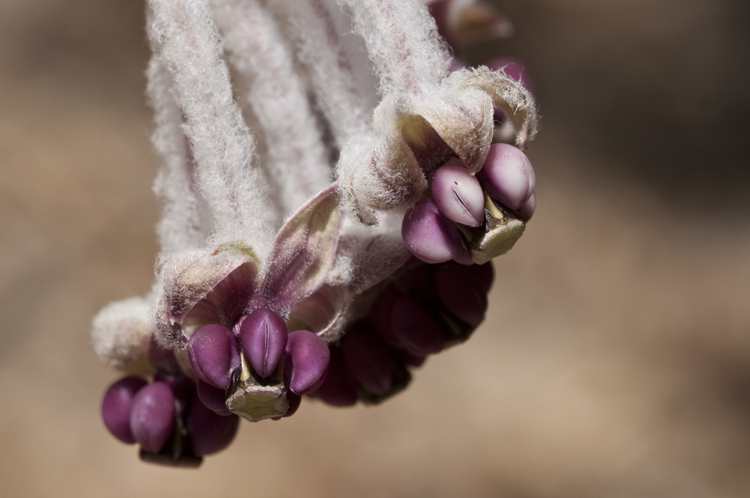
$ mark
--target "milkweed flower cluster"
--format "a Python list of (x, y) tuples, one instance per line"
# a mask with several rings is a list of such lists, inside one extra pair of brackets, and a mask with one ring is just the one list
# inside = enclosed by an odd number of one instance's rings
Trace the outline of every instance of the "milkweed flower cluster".
[(335, 406), (380, 402), (402, 390), (426, 357), (467, 339), (484, 318), (494, 275), (490, 259), (511, 249), (535, 210), (534, 171), (522, 151), (536, 131), (537, 116), (529, 79), (517, 61), (500, 59), (482, 67), (464, 68), (459, 58), (464, 44), (483, 36), (507, 36), (513, 28), (507, 19), (479, 1), (460, 0), (258, 0), (148, 0), (146, 29), (153, 55), (148, 68), (148, 96), (155, 113), (154, 145), (164, 161), (153, 188), (163, 202), (155, 283), (147, 295), (109, 304), (93, 319), (93, 345), (106, 363), (129, 374), (108, 388), (101, 405), (104, 423), (114, 436), (125, 443), (139, 443), (142, 459), (169, 465), (198, 465), (204, 456), (222, 450), (234, 439), (240, 416), (252, 422), (292, 416), (304, 395)]

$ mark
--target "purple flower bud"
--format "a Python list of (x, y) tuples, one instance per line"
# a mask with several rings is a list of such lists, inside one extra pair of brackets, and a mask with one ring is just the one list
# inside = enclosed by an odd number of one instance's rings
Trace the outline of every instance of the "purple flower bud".
[(190, 406), (189, 425), (191, 429), (191, 436), (192, 450), (196, 456), (203, 456), (219, 452), (227, 447), (235, 437), (238, 429), (239, 417), (235, 415), (222, 416), (207, 408), (198, 398), (194, 398)]
[(443, 339), (441, 330), (438, 324), (427, 309), (423, 306), (411, 295), (406, 294), (399, 297), (394, 306), (392, 317), (392, 325), (395, 332), (400, 338), (405, 349), (414, 355), (423, 356), (440, 352), (443, 348)]
[(360, 325), (354, 325), (347, 330), (341, 342), (341, 348), (345, 364), (356, 383), (366, 390), (377, 396), (385, 395), (392, 387), (394, 362), (386, 346), (367, 329)]
[(151, 336), (148, 353), (149, 361), (153, 367), (160, 371), (176, 374), (183, 373), (174, 355), (174, 352), (165, 348), (158, 343), (153, 336)]
[(358, 398), (356, 386), (351, 376), (344, 363), (343, 355), (339, 347), (332, 347), (331, 349), (329, 369), (325, 381), (312, 395), (320, 399), (327, 404), (338, 407), (343, 407), (355, 405)]
[(475, 264), (469, 252), (463, 247), (461, 251), (453, 260), (457, 263), (467, 266)]
[(231, 415), (231, 411), (227, 408), (225, 400), (225, 391), (215, 387), (199, 379), (197, 380), (197, 395), (201, 402), (208, 408), (219, 415), (223, 416), (227, 416)]
[(212, 324), (202, 327), (194, 332), (188, 343), (189, 359), (192, 367), (200, 379), (218, 388), (225, 389), (229, 387), (231, 373), (240, 366), (240, 354), (235, 338), (230, 330), (218, 324)]
[(295, 414), (299, 407), (301, 403), (301, 396), (292, 392), (287, 392), (287, 398), (289, 405), (289, 407), (282, 417), (282, 418), (289, 417)]
[(485, 293), (489, 292), (492, 286), (494, 279), (494, 269), (491, 261), (481, 265), (473, 265), (469, 267), (473, 279), (474, 279), (478, 282)]
[(252, 366), (261, 378), (265, 378), (273, 374), (284, 353), (287, 341), (287, 327), (281, 317), (269, 309), (262, 308), (254, 311), (242, 321), (239, 332), (239, 340), (246, 355)]
[(132, 433), (136, 441), (148, 452), (158, 453), (172, 434), (175, 424), (175, 398), (169, 386), (163, 382), (154, 382), (139, 390), (133, 401), (129, 422)]
[(533, 215), (535, 211), (536, 205), (536, 196), (532, 193), (531, 197), (522, 205), (517, 209), (517, 213), (522, 219), (526, 221), (530, 220)]
[(462, 248), (460, 231), (445, 215), (443, 215), (431, 199), (423, 199), (407, 212), (402, 223), (402, 237), (407, 247), (417, 258), (428, 263), (438, 263), (451, 260), (459, 254)]
[(484, 195), (481, 185), (475, 176), (471, 175), (460, 159), (454, 157), (445, 164), (436, 170), (432, 181), (431, 190), (434, 201), (440, 211), (452, 221), (473, 227), (481, 226), (484, 222)]
[(516, 210), (530, 198), (534, 191), (535, 185), (535, 177), (533, 168), (524, 153), (514, 146), (507, 144), (493, 144), (481, 171), (477, 174), (490, 196), (511, 209)]
[(393, 348), (402, 348), (401, 340), (394, 330), (391, 318), (395, 304), (401, 294), (394, 285), (390, 285), (379, 296), (369, 314), (369, 322), (380, 338), (389, 346)]
[(322, 384), (325, 379), (330, 359), (330, 352), (325, 341), (312, 332), (305, 330), (299, 330), (289, 334), (285, 352), (286, 356), (285, 369), (289, 382), (289, 388), (296, 394), (303, 395), (314, 391)]
[(180, 402), (186, 405), (190, 398), (195, 393), (196, 387), (195, 382), (182, 373), (169, 373), (161, 371), (156, 374), (154, 378), (154, 381), (164, 382), (169, 386), (176, 399)]
[(416, 367), (421, 367), (426, 360), (426, 356), (421, 356), (415, 355), (405, 350), (396, 350), (394, 352), (399, 359), (405, 364), (409, 366)]
[(121, 441), (127, 444), (132, 444), (136, 442), (130, 427), (130, 413), (134, 398), (137, 392), (148, 384), (144, 379), (133, 376), (129, 376), (121, 379), (111, 385), (105, 393), (102, 401), (101, 410), (104, 423), (111, 434)]
[(477, 326), (482, 322), (488, 305), (487, 296), (483, 288), (482, 283), (475, 279), (470, 269), (456, 264), (441, 265), (435, 272), (434, 279), (435, 286), (440, 300), (449, 312), (470, 325)]

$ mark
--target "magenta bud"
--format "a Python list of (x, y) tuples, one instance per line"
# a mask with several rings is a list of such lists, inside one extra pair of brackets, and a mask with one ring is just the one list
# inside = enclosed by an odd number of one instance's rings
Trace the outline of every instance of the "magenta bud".
[(236, 435), (240, 418), (236, 415), (222, 416), (207, 408), (198, 398), (194, 398), (190, 407), (189, 421), (192, 449), (196, 456), (203, 456), (216, 453), (226, 448), (232, 441)]
[(393, 328), (392, 319), (393, 309), (397, 300), (401, 294), (394, 285), (390, 285), (379, 296), (369, 314), (369, 322), (380, 338), (389, 346), (393, 348), (402, 348), (401, 340), (395, 332)]
[(289, 334), (286, 349), (285, 371), (289, 381), (289, 387), (295, 394), (304, 395), (316, 390), (322, 384), (325, 379), (330, 359), (330, 352), (325, 341), (312, 332), (305, 330), (299, 330)]
[(535, 176), (533, 168), (524, 153), (514, 146), (507, 144), (492, 144), (486, 160), (478, 176), (484, 185), (490, 197), (498, 201), (507, 207), (514, 210), (519, 208), (532, 196), (535, 186)]
[(225, 389), (229, 387), (231, 373), (240, 366), (240, 354), (235, 338), (230, 330), (218, 324), (212, 324), (200, 328), (193, 333), (188, 342), (188, 348), (190, 364), (200, 379), (218, 388)]
[(471, 265), (468, 269), (473, 279), (478, 282), (484, 292), (489, 293), (493, 283), (495, 274), (494, 273), (494, 269), (491, 261), (490, 261), (481, 265)]
[(488, 304), (487, 297), (482, 285), (473, 275), (469, 268), (455, 264), (448, 264), (439, 266), (434, 275), (435, 287), (440, 300), (448, 311), (469, 325), (476, 326), (483, 321)]
[(343, 407), (355, 405), (358, 399), (356, 385), (351, 376), (344, 363), (343, 355), (340, 348), (332, 348), (331, 350), (329, 370), (325, 380), (321, 386), (314, 392), (314, 396), (320, 399), (327, 404), (338, 407)]
[(219, 415), (223, 416), (227, 416), (231, 415), (231, 411), (227, 408), (226, 404), (225, 391), (215, 387), (199, 379), (197, 380), (197, 395), (201, 402), (208, 408)]
[(441, 329), (428, 310), (409, 294), (400, 296), (394, 306), (392, 317), (392, 325), (395, 332), (399, 337), (404, 348), (411, 353), (418, 356), (424, 356), (440, 352), (443, 348), (443, 341)]
[(171, 389), (166, 383), (156, 381), (139, 390), (133, 401), (129, 422), (131, 430), (136, 442), (140, 444), (144, 450), (153, 453), (158, 453), (172, 434), (175, 424), (175, 399)]
[(287, 400), (289, 404), (289, 407), (282, 417), (282, 418), (289, 417), (295, 414), (299, 408), (301, 403), (301, 396), (292, 392), (287, 392)]
[(453, 260), (457, 263), (467, 266), (475, 264), (469, 252), (463, 247), (462, 250)]
[(423, 199), (407, 212), (402, 223), (402, 237), (407, 247), (417, 258), (428, 263), (439, 263), (451, 260), (459, 254), (462, 248), (460, 231), (445, 215), (443, 215), (431, 199)]
[(532, 193), (531, 197), (522, 205), (517, 209), (518, 215), (525, 221), (530, 220), (533, 215), (535, 211), (536, 205), (536, 197), (534, 193)]
[(344, 363), (355, 382), (367, 391), (377, 396), (382, 396), (389, 392), (392, 386), (394, 363), (386, 346), (369, 331), (364, 327), (355, 325), (348, 329), (341, 341), (341, 348), (343, 355)]
[(396, 350), (394, 352), (399, 359), (405, 364), (409, 366), (416, 367), (421, 367), (426, 360), (426, 356), (421, 356), (415, 355), (405, 350)]
[(481, 186), (477, 178), (471, 174), (460, 159), (454, 157), (435, 171), (432, 182), (431, 189), (434, 202), (442, 214), (454, 222), (473, 227), (481, 226), (484, 222), (484, 194)]
[(284, 353), (287, 341), (287, 326), (281, 317), (269, 309), (262, 308), (254, 311), (243, 320), (239, 332), (239, 340), (246, 355), (252, 366), (261, 378), (269, 377), (275, 370)]
[(192, 379), (181, 373), (171, 373), (160, 371), (154, 377), (154, 381), (164, 382), (169, 386), (177, 400), (186, 404), (190, 397), (195, 393), (196, 386)]
[(153, 367), (160, 371), (167, 372), (173, 374), (181, 374), (182, 372), (173, 351), (165, 348), (158, 343), (152, 335), (150, 342), (148, 353), (149, 361)]
[(136, 442), (130, 427), (130, 415), (133, 401), (138, 391), (148, 384), (144, 379), (133, 376), (129, 376), (121, 379), (111, 385), (106, 391), (102, 401), (101, 410), (104, 423), (111, 434), (124, 443), (128, 444), (132, 444)]

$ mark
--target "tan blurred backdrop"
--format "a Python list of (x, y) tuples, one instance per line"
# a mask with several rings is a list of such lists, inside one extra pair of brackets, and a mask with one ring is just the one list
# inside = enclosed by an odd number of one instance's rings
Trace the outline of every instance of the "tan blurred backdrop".
[(480, 45), (473, 56), (512, 54), (523, 59), (536, 82), (543, 117), (541, 134), (528, 152), (538, 177), (539, 211), (514, 251), (495, 262), (497, 276), (487, 320), (468, 343), (427, 361), (406, 392), (380, 407), (337, 410), (308, 401), (291, 420), (242, 426), (236, 443), (195, 471), (160, 468), (139, 462), (135, 448), (117, 443), (103, 428), (97, 411), (102, 390), (118, 375), (97, 362), (88, 340), (90, 317), (106, 302), (145, 292), (151, 283), (156, 248), (153, 231), (159, 209), (149, 188), (158, 163), (148, 141), (152, 118), (142, 96), (148, 51), (143, 37), (142, 1), (60, 0), (1, 0), (0, 5), (0, 391), (0, 497), (302, 496), (307, 497), (750, 497), (750, 190), (747, 145), (750, 111), (750, 15), (747, 2), (726, 0), (504, 0), (499, 6), (514, 19), (518, 34), (508, 42)]

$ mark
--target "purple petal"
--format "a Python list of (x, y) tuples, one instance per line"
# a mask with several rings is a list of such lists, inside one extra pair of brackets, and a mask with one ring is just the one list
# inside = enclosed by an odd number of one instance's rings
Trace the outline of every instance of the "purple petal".
[(481, 186), (476, 177), (470, 174), (459, 158), (453, 158), (435, 171), (432, 183), (431, 190), (434, 201), (440, 211), (452, 221), (473, 227), (481, 226), (484, 222), (484, 194)]
[(197, 380), (197, 395), (201, 402), (208, 408), (219, 415), (223, 416), (227, 416), (231, 415), (231, 411), (227, 408), (225, 400), (225, 391), (215, 387), (199, 379)]
[(341, 342), (341, 348), (346, 366), (356, 383), (369, 392), (377, 396), (385, 395), (392, 387), (394, 363), (385, 345), (380, 341), (368, 330), (360, 325), (355, 325), (347, 330)]
[(395, 332), (399, 337), (406, 350), (417, 356), (425, 356), (439, 352), (443, 349), (443, 339), (441, 330), (438, 324), (427, 309), (423, 306), (411, 295), (406, 294), (399, 297), (394, 306), (392, 317), (392, 325)]
[(190, 420), (192, 449), (196, 456), (203, 456), (219, 452), (227, 447), (232, 441), (236, 435), (240, 418), (236, 415), (224, 416), (220, 415), (207, 408), (197, 397), (192, 400), (190, 411)]
[(482, 169), (478, 174), (488, 193), (491, 197), (513, 210), (517, 209), (527, 201), (533, 193), (535, 185), (535, 177), (533, 168), (524, 153), (514, 146), (507, 144), (493, 144)]
[(415, 355), (405, 350), (396, 350), (392, 352), (394, 352), (399, 359), (405, 364), (409, 366), (416, 367), (421, 367), (426, 360), (426, 356), (421, 356)]
[(407, 247), (417, 258), (428, 263), (438, 263), (451, 260), (462, 251), (461, 236), (457, 227), (444, 215), (440, 212), (435, 204), (429, 199), (424, 199), (415, 205), (405, 216), (402, 225), (402, 237)]
[(369, 322), (380, 338), (389, 346), (393, 348), (402, 348), (401, 338), (395, 332), (393, 327), (391, 318), (395, 304), (401, 294), (394, 285), (390, 285), (379, 296), (369, 314)]
[(474, 262), (469, 252), (463, 247), (462, 250), (453, 260), (455, 262), (466, 266), (474, 264)]
[(135, 439), (147, 452), (158, 453), (170, 437), (175, 425), (175, 399), (171, 389), (165, 382), (154, 382), (140, 389), (134, 398), (130, 415), (130, 428)]
[(343, 355), (340, 348), (332, 348), (331, 351), (329, 369), (325, 380), (321, 386), (312, 395), (320, 399), (327, 404), (338, 407), (343, 407), (355, 405), (358, 399), (356, 386), (351, 376), (344, 363)]
[(102, 415), (105, 425), (112, 435), (121, 441), (127, 444), (132, 444), (136, 441), (130, 428), (130, 415), (133, 401), (138, 391), (148, 384), (144, 379), (133, 376), (129, 376), (121, 379), (111, 385), (106, 391), (103, 398), (101, 408)]
[(536, 205), (536, 197), (534, 193), (532, 193), (531, 197), (522, 205), (517, 209), (518, 215), (525, 221), (530, 220), (533, 215), (535, 211)]
[(149, 361), (153, 367), (160, 371), (162, 371), (176, 374), (182, 372), (173, 351), (165, 348), (157, 342), (153, 336), (152, 336), (150, 341), (148, 353)]
[(470, 325), (476, 326), (483, 322), (488, 303), (487, 296), (482, 285), (474, 276), (469, 268), (456, 264), (447, 264), (439, 267), (436, 271), (434, 277), (435, 286), (440, 300), (449, 312)]
[(192, 395), (194, 395), (196, 388), (195, 382), (182, 373), (178, 373), (158, 372), (154, 378), (155, 381), (164, 382), (169, 386), (177, 400), (186, 405)]
[(281, 418), (289, 417), (295, 414), (299, 407), (301, 403), (301, 396), (292, 392), (287, 392), (287, 399), (289, 403), (289, 408)]
[(218, 388), (225, 389), (229, 387), (231, 373), (240, 366), (240, 354), (235, 338), (230, 330), (220, 325), (214, 324), (202, 327), (193, 333), (188, 343), (189, 360), (196, 374), (202, 380)]
[(296, 394), (303, 395), (316, 390), (325, 380), (330, 358), (330, 353), (326, 342), (315, 334), (306, 330), (299, 330), (289, 334), (286, 349), (286, 360), (285, 367), (289, 381), (289, 387)]
[(268, 309), (262, 308), (254, 311), (242, 321), (239, 332), (239, 340), (246, 355), (255, 371), (263, 378), (270, 376), (275, 370), (284, 353), (287, 341), (287, 328), (285, 323), (279, 315)]
[(489, 292), (492, 286), (494, 279), (494, 269), (491, 261), (481, 265), (473, 265), (469, 267), (473, 279), (474, 279), (478, 282), (485, 293)]

